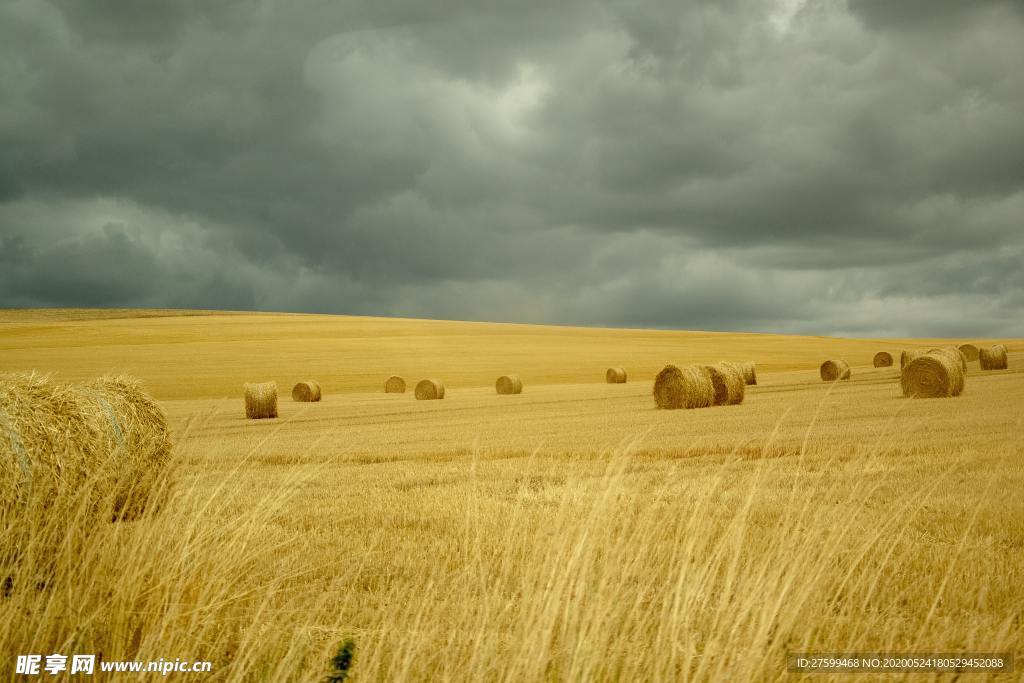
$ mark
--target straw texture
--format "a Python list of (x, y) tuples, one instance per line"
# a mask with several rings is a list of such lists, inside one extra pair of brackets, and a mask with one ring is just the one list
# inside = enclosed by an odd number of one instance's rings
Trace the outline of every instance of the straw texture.
[(667, 365), (657, 375), (654, 383), (653, 394), (656, 406), (663, 409), (687, 409), (707, 407), (714, 405), (715, 391), (711, 378), (704, 366), (693, 365), (680, 368), (674, 365)]
[(276, 418), (278, 414), (277, 402), (278, 398), (278, 391), (276, 382), (265, 382), (263, 383), (245, 383), (244, 388), (244, 394), (246, 415), (247, 419), (261, 419)]
[(912, 398), (935, 398), (960, 396), (965, 385), (965, 374), (957, 360), (947, 353), (929, 353), (912, 360), (901, 373), (901, 385), (904, 396)]

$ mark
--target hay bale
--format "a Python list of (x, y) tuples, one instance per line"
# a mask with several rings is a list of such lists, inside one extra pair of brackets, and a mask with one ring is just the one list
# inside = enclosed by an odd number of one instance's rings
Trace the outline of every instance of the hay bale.
[(170, 458), (171, 443), (165, 415), (155, 401), (142, 390), (138, 381), (131, 377), (111, 376), (80, 384), (68, 385), (52, 381), (49, 377), (32, 373), (0, 375), (0, 500), (14, 519), (30, 505), (56, 506), (62, 497), (88, 496), (94, 508), (101, 507), (115, 519), (135, 518), (150, 500), (154, 487)]
[(606, 383), (627, 383), (627, 374), (625, 369), (621, 367), (610, 367), (606, 372)]
[(978, 347), (970, 343), (960, 344), (958, 348), (968, 362), (979, 361), (979, 351)]
[(313, 380), (308, 380), (295, 383), (291, 393), (293, 401), (298, 402), (317, 402), (321, 401), (322, 395), (321, 387), (317, 381)]
[(276, 382), (266, 382), (262, 383), (245, 383), (244, 390), (246, 417), (250, 419), (276, 418), (278, 414), (277, 405), (277, 387)]
[(828, 382), (840, 380), (849, 380), (851, 375), (850, 369), (848, 363), (843, 360), (826, 360), (820, 367), (820, 375), (822, 380)]
[(907, 364), (901, 374), (901, 384), (904, 396), (914, 398), (952, 397), (962, 394), (965, 383), (965, 374), (958, 360), (953, 355), (939, 351), (935, 353), (930, 352), (916, 358)]
[(911, 349), (902, 351), (900, 360), (901, 362), (901, 370), (905, 368), (911, 361), (926, 354), (928, 351), (921, 349)]
[(893, 357), (889, 352), (881, 351), (875, 354), (873, 358), (873, 365), (875, 368), (884, 367), (891, 367), (894, 363)]
[(76, 566), (103, 522), (135, 519), (145, 511), (154, 512), (160, 507), (170, 489), (162, 481), (171, 457), (171, 441), (165, 415), (153, 399), (142, 391), (137, 381), (129, 377), (108, 377), (73, 385), (53, 381), (47, 376), (33, 374), (0, 374), (0, 540), (0, 573), (5, 595), (26, 585), (40, 589), (50, 585), (60, 567)]
[(518, 394), (522, 393), (523, 385), (521, 380), (518, 375), (505, 375), (498, 378), (496, 382), (496, 390), (498, 394), (505, 395)]
[(982, 370), (999, 370), (1008, 368), (1008, 361), (1007, 350), (1005, 346), (1001, 344), (996, 344), (989, 348), (983, 348), (979, 350), (979, 365)]
[(706, 371), (712, 382), (714, 390), (714, 405), (730, 405), (742, 403), (744, 399), (746, 383), (741, 369), (733, 363), (723, 362), (715, 365), (704, 366)]
[(657, 408), (665, 409), (700, 408), (714, 405), (715, 391), (710, 375), (703, 366), (692, 365), (682, 368), (672, 365), (667, 365), (657, 375), (654, 383), (653, 394)]
[(740, 369), (743, 375), (744, 379), (746, 385), (757, 385), (756, 369), (755, 362), (747, 362), (741, 362), (736, 364)]
[(406, 393), (406, 381), (402, 376), (393, 375), (386, 380), (384, 389), (385, 393)]
[(415, 386), (415, 398), (418, 400), (432, 400), (443, 399), (445, 395), (445, 388), (443, 382), (437, 379), (423, 379)]
[(939, 354), (948, 356), (955, 363), (960, 366), (961, 370), (966, 371), (967, 366), (967, 362), (965, 357), (956, 346), (949, 346), (945, 347), (936, 347), (928, 350), (928, 354)]

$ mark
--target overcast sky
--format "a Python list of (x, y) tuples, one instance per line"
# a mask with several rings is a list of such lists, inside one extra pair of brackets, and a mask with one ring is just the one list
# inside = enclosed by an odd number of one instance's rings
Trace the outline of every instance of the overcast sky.
[(714, 1), (382, 0), (0, 0), (0, 306), (146, 306), (301, 311), (573, 324), (859, 335), (1024, 336), (1024, 3), (1019, 0), (718, 0)]

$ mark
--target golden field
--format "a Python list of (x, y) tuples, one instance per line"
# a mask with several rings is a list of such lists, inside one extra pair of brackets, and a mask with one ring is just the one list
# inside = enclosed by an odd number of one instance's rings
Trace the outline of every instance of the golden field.
[[(1010, 652), (1024, 658), (1024, 342), (1004, 339), (1010, 350), (1009, 370), (983, 372), (972, 362), (962, 397), (911, 401), (900, 394), (898, 368), (871, 369), (875, 351), (935, 346), (948, 340), (861, 340), (775, 335), (599, 329), (327, 316), (155, 311), (0, 311), (0, 372), (38, 370), (69, 381), (122, 372), (140, 377), (169, 415), (176, 446), (167, 503), (158, 513), (134, 522), (103, 525), (87, 542), (75, 540), (74, 528), (96, 527), (85, 511), (72, 508), (58, 580), (43, 590), (16, 590), (0, 601), (0, 647), (5, 652), (101, 652), (110, 659), (211, 659), (215, 670), (194, 680), (322, 680), (340, 642), (355, 643), (351, 680), (777, 680), (801, 678), (786, 671), (786, 652)], [(651, 382), (663, 365), (724, 360), (755, 360), (759, 379), (740, 406), (659, 412), (651, 399)], [(241, 396), (243, 381), (277, 381), (280, 418), (246, 421)], [(446, 399), (426, 402), (381, 390), (388, 375), (445, 380)], [(826, 358), (845, 358), (853, 369), (853, 380), (826, 386), (817, 369)], [(309, 377), (321, 381), (325, 395), (319, 404), (292, 403), (290, 386)], [(496, 396), (494, 379), (516, 372), (526, 385), (521, 396)], [(628, 368), (628, 384), (605, 385), (604, 370), (616, 364)]]

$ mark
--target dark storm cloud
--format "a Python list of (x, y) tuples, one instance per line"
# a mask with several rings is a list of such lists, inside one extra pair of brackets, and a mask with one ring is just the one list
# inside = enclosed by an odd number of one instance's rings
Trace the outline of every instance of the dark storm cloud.
[(864, 19), (872, 28), (882, 30), (930, 30), (936, 27), (947, 29), (954, 24), (962, 24), (984, 16), (986, 11), (1006, 9), (1024, 11), (1024, 6), (1017, 0), (978, 0), (968, 3), (957, 0), (902, 0), (898, 3), (887, 0), (850, 0), (849, 7), (856, 14)]
[(235, 2), (16, 0), (0, 6), (0, 305), (158, 305), (322, 311), (576, 323), (863, 334), (1022, 335), (1024, 190), (1024, 77), (1024, 14), (1019, 3), (829, 1), (625, 2), (368, 2)]

